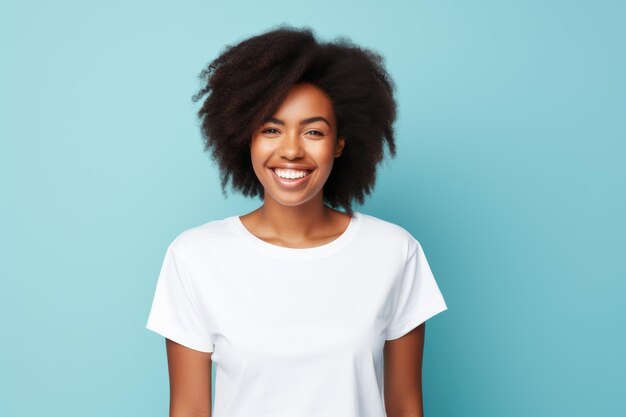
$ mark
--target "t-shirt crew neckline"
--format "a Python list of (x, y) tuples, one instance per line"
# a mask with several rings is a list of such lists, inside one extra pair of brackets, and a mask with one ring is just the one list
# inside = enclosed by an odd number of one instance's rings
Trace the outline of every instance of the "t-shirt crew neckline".
[(308, 248), (293, 248), (272, 244), (261, 239), (248, 230), (243, 223), (238, 215), (234, 215), (227, 218), (227, 223), (231, 225), (241, 236), (246, 242), (252, 245), (261, 252), (274, 257), (291, 260), (310, 260), (323, 258), (336, 253), (348, 245), (354, 238), (359, 228), (362, 221), (361, 213), (353, 210), (353, 214), (347, 227), (341, 235), (332, 241), (322, 245)]

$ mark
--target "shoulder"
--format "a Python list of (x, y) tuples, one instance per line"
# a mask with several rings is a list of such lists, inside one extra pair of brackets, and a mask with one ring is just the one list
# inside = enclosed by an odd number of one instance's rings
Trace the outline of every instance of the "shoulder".
[(419, 242), (405, 227), (387, 220), (368, 214), (360, 213), (362, 221), (362, 228), (366, 237), (376, 242), (378, 247), (383, 248), (390, 248), (401, 250), (407, 254), (407, 255), (419, 246)]
[(214, 252), (213, 248), (223, 248), (228, 242), (233, 240), (233, 230), (229, 223), (231, 222), (232, 216), (224, 218), (212, 220), (186, 229), (176, 235), (167, 248), (180, 256), (187, 258)]

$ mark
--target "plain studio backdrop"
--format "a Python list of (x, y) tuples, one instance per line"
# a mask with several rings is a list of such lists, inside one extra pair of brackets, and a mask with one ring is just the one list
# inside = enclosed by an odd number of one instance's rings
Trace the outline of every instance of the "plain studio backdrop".
[(399, 156), (381, 166), (373, 196), (356, 209), (402, 225), (421, 242), (450, 309), (428, 321), (423, 379), (427, 416), (534, 417), (625, 416), (626, 235), (625, 3), (618, 1), (397, 1), (366, 4), (360, 1), (266, 2), (34, 1), (0, 0), (0, 240), (1, 244), (0, 309), (0, 416), (41, 416), (88, 417), (167, 416), (168, 386), (164, 339), (144, 328), (167, 243), (184, 229), (230, 215), (247, 213), (261, 203), (232, 193), (223, 198), (216, 167), (203, 150), (192, 95), (201, 87), (197, 75), (224, 47), (282, 23), (313, 28), (322, 41), (343, 35), (382, 54), (397, 87), (398, 115), (396, 126)]

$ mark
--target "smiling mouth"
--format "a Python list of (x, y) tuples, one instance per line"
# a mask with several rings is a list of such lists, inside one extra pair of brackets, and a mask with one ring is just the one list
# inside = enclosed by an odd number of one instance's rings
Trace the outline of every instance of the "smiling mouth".
[(296, 170), (292, 169), (270, 168), (275, 174), (279, 178), (287, 180), (297, 180), (308, 176), (313, 170)]
[[(279, 185), (285, 188), (292, 188), (301, 186), (303, 184), (307, 183), (311, 175), (312, 170), (287, 170), (271, 168), (270, 169), (272, 172), (272, 176), (276, 181)], [(280, 176), (282, 175), (286, 176), (286, 178)]]

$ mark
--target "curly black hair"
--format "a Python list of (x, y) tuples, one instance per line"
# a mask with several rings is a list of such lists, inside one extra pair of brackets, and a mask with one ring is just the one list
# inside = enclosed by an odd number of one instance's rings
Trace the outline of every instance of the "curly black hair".
[(213, 160), (217, 162), (220, 170), (222, 191), (226, 197), (225, 188), (230, 178), (234, 190), (239, 190), (246, 196), (263, 198), (264, 190), (252, 167), (249, 144), (254, 131), (277, 110), (294, 84), (308, 82), (325, 91), (331, 100), (337, 124), (337, 135), (345, 137), (345, 146), (342, 155), (334, 161), (332, 171), (323, 188), (323, 202), (332, 207), (343, 207), (347, 213), (352, 214), (352, 200), (363, 204), (365, 196), (370, 194), (376, 181), (377, 166), (384, 158), (383, 144), (386, 140), (391, 157), (395, 157), (396, 149), (393, 124), (396, 118), (395, 85), (384, 67), (384, 58), (376, 52), (356, 45), (347, 37), (339, 37), (333, 42), (318, 42), (311, 28), (296, 28), (282, 23), (273, 29), (231, 45), (226, 45), (220, 55), (203, 69), (198, 77), (206, 83), (191, 99), (196, 102), (209, 93), (198, 112), (205, 152), (210, 150)]

